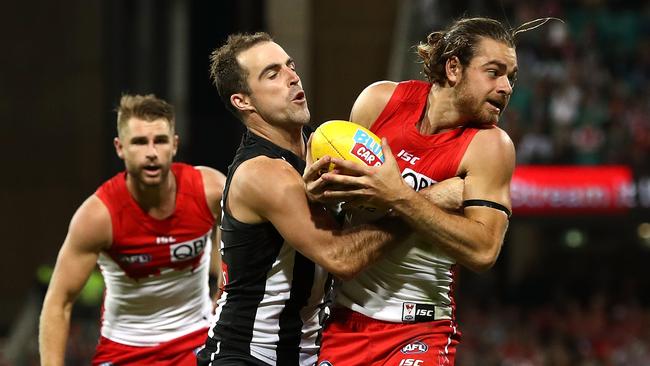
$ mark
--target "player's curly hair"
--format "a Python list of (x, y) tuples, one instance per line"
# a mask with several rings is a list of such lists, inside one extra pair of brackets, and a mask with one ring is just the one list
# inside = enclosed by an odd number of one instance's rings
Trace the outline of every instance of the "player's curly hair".
[(117, 116), (117, 130), (119, 135), (122, 130), (127, 124), (129, 120), (133, 117), (147, 121), (153, 121), (159, 119), (165, 119), (168, 123), (173, 134), (175, 127), (175, 114), (174, 107), (163, 99), (157, 98), (154, 94), (142, 95), (137, 95), (125, 94), (121, 97), (119, 106), (116, 108)]
[(515, 49), (515, 35), (536, 28), (552, 19), (559, 20), (555, 18), (542, 18), (527, 22), (514, 29), (508, 29), (500, 22), (491, 18), (477, 17), (475, 18), (463, 18), (456, 21), (446, 30), (432, 32), (427, 37), (426, 42), (422, 42), (417, 46), (417, 53), (423, 64), (423, 71), (429, 82), (440, 84), (444, 84), (447, 79), (445, 71), (445, 67), (447, 60), (454, 56), (458, 57), (461, 65), (467, 66), (476, 53), (479, 41), (483, 38), (489, 38), (503, 43), (510, 47)]
[(258, 32), (253, 34), (233, 34), (228, 37), (226, 43), (212, 52), (210, 56), (210, 77), (217, 89), (221, 99), (227, 109), (231, 111), (235, 116), (239, 117), (237, 110), (232, 105), (230, 101), (231, 95), (238, 93), (250, 94), (251, 91), (246, 80), (248, 73), (237, 61), (237, 56), (241, 53), (260, 43), (273, 41), (270, 35), (264, 32)]

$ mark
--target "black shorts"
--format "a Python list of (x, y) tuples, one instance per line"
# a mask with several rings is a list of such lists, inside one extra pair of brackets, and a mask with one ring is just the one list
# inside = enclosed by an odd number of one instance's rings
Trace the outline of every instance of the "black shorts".
[(197, 353), (197, 366), (269, 366), (269, 365), (257, 359), (250, 355), (242, 354), (216, 354), (214, 360), (211, 361), (211, 357), (214, 350), (211, 350), (206, 347)]

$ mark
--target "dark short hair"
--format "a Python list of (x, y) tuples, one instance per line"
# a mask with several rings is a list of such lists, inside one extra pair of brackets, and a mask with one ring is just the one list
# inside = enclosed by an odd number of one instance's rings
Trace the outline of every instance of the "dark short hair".
[(443, 84), (447, 80), (445, 69), (446, 62), (455, 55), (460, 61), (461, 65), (467, 66), (476, 54), (478, 44), (482, 38), (489, 38), (503, 43), (515, 49), (514, 36), (516, 32), (506, 29), (501, 22), (488, 18), (478, 17), (476, 18), (464, 18), (456, 21), (446, 30), (432, 32), (427, 37), (426, 42), (420, 43), (417, 47), (417, 53), (423, 64), (423, 71), (428, 80), (433, 83)]
[(237, 56), (241, 53), (260, 43), (273, 41), (270, 35), (264, 32), (259, 32), (252, 34), (233, 34), (228, 37), (226, 43), (212, 52), (210, 56), (210, 77), (217, 89), (221, 99), (227, 109), (239, 118), (239, 114), (230, 101), (231, 95), (238, 93), (250, 94), (251, 90), (246, 80), (248, 73), (237, 61)]

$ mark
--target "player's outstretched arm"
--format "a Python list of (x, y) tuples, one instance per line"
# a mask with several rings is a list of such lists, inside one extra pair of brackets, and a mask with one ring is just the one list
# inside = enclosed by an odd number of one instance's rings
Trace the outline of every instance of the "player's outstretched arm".
[[(302, 177), (287, 163), (281, 160), (264, 157), (257, 157), (242, 164), (232, 178), (226, 209), (239, 221), (251, 223), (271, 222), (287, 242), (304, 255), (339, 278), (348, 279), (353, 277), (377, 259), (390, 244), (400, 237), (404, 225), (396, 219), (386, 219), (381, 225), (365, 225), (343, 230), (340, 227), (321, 204), (308, 202)], [(258, 177), (272, 177), (261, 184)]]
[(42, 366), (64, 366), (65, 349), (68, 337), (71, 311), (74, 302), (95, 267), (98, 256), (101, 250), (109, 247), (112, 237), (110, 215), (103, 203), (95, 196), (90, 196), (79, 208), (71, 220), (67, 236), (59, 252), (53, 274), (44, 301), (40, 318), (39, 335), (39, 349)]

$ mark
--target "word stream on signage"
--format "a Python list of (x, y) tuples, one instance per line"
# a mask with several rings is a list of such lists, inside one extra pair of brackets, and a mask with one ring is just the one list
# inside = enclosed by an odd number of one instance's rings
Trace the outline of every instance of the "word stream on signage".
[(511, 194), (513, 211), (517, 216), (536, 215), (610, 214), (625, 213), (634, 208), (650, 208), (650, 178), (642, 178), (635, 182), (630, 168), (625, 166), (518, 166), (515, 170), (511, 185)]

